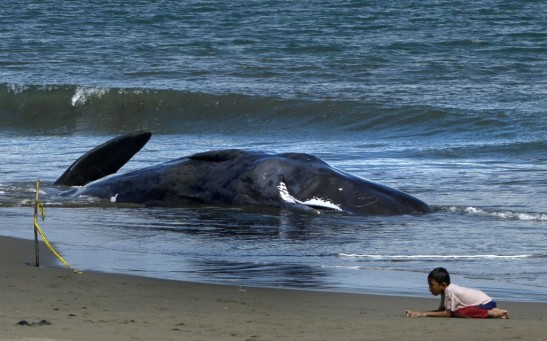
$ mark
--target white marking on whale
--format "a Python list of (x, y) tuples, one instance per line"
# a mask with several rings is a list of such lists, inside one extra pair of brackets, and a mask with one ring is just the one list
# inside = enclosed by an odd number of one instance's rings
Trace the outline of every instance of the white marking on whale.
[(319, 208), (330, 209), (340, 211), (344, 211), (340, 207), (329, 200), (327, 200), (315, 197), (311, 199), (305, 201), (301, 201), (293, 197), (289, 192), (285, 183), (281, 181), (278, 186), (280, 196), (285, 202), (290, 203), (298, 204), (308, 206), (314, 208)]

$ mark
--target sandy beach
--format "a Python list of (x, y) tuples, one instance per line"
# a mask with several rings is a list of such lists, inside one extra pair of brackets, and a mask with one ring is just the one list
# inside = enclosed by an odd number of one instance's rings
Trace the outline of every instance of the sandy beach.
[[(5, 340), (276, 340), (436, 340), (440, 339), (451, 340), (547, 340), (547, 303), (498, 302), (499, 306), (510, 310), (512, 319), (469, 320), (452, 318), (408, 318), (404, 316), (405, 309), (428, 310), (437, 306), (437, 299), (398, 297), (245, 287), (226, 285), (213, 285), (88, 272), (76, 274), (58, 265), (42, 245), (41, 259), (42, 267), (34, 267), (34, 246), (32, 241), (0, 237), (0, 339)], [(30, 325), (19, 325), (24, 320)]]

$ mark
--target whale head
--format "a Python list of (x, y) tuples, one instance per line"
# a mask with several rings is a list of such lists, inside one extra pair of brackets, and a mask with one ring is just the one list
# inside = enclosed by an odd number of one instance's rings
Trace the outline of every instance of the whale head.
[(430, 212), (430, 207), (420, 200), (402, 191), (355, 176), (333, 167), (314, 155), (299, 153), (285, 153), (263, 157), (256, 162), (252, 171), (253, 177), (258, 184), (261, 193), (268, 193), (273, 198), (277, 198), (288, 206), (301, 207), (308, 207), (313, 209), (342, 211), (362, 215), (383, 215), (420, 214)]

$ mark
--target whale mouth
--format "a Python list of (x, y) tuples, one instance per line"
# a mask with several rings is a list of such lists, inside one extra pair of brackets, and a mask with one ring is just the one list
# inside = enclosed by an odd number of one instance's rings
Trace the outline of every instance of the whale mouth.
[(289, 193), (288, 189), (286, 184), (281, 180), (278, 186), (279, 194), (282, 200), (287, 203), (295, 205), (302, 205), (314, 209), (331, 210), (340, 211), (344, 211), (340, 207), (329, 200), (316, 197), (303, 201), (297, 199)]

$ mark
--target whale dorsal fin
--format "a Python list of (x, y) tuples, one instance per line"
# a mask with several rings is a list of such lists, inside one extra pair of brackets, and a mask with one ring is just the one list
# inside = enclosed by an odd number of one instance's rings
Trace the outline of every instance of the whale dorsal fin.
[(147, 143), (151, 136), (151, 132), (139, 132), (119, 136), (104, 143), (87, 152), (77, 160), (55, 181), (54, 185), (78, 186), (82, 186), (90, 182), (106, 176), (115, 173), (126, 163)]
[(192, 160), (196, 160), (212, 162), (221, 162), (230, 160), (241, 155), (243, 151), (236, 149), (229, 149), (225, 150), (217, 150), (204, 152), (195, 154), (187, 157)]

